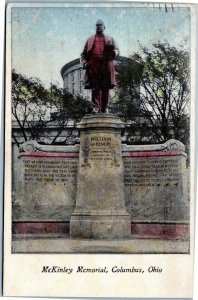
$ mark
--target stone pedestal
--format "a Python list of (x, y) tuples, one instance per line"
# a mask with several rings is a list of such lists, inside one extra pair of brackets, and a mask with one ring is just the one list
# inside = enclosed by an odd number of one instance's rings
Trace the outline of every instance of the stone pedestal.
[(77, 181), (77, 189), (76, 208), (71, 216), (70, 229), (70, 236), (74, 238), (113, 239), (131, 238), (131, 227), (130, 216), (126, 211), (124, 197), (123, 164), (122, 156), (121, 139), (120, 133), (124, 125), (117, 116), (110, 114), (99, 114), (97, 115), (86, 115), (81, 121), (78, 127), (80, 131), (80, 142), (79, 165)]

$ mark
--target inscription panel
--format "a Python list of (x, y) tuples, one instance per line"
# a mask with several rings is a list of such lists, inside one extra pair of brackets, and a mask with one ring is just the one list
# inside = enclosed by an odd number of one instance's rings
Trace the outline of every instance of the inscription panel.
[(100, 165), (104, 163), (109, 165), (120, 166), (121, 162), (120, 162), (122, 155), (121, 150), (121, 146), (119, 138), (116, 134), (104, 134), (98, 133), (97, 135), (94, 134), (90, 134), (90, 136), (83, 136), (82, 141), (82, 165), (80, 166), (90, 166), (91, 163), (95, 164)]
[(131, 215), (131, 220), (135, 222), (143, 221), (150, 222), (152, 221), (157, 222), (181, 222), (189, 220), (189, 208), (185, 178), (186, 178), (186, 171), (185, 158), (181, 156), (170, 157), (163, 157), (123, 157), (124, 165), (125, 202), (126, 204), (127, 210)]
[(45, 183), (49, 182), (54, 183), (64, 183), (70, 181), (75, 181), (76, 179), (77, 167), (77, 161), (72, 159), (64, 160), (41, 160), (37, 159), (27, 160), (28, 159), (24, 160), (24, 181), (26, 182), (30, 182), (34, 183), (39, 182), (39, 183), (43, 182)]
[(177, 159), (171, 159), (167, 158), (163, 159), (154, 158), (140, 159), (124, 158), (124, 169), (125, 167), (124, 178), (125, 186), (133, 187), (136, 186), (140, 186), (144, 187), (149, 186), (157, 186), (178, 185), (181, 180), (181, 165)]
[(112, 157), (114, 157), (119, 153), (120, 153), (118, 145), (116, 142), (117, 141), (111, 138), (113, 137), (104, 137), (92, 136), (91, 139), (89, 158), (91, 160), (103, 160), (107, 161), (112, 160)]
[(20, 167), (20, 183), (18, 183), (13, 199), (13, 208), (12, 212), (14, 221), (56, 221), (69, 221), (71, 213), (73, 212), (75, 206), (76, 196), (77, 173), (78, 163), (78, 158), (62, 157), (42, 157), (38, 155), (35, 157), (31, 156), (19, 157)]

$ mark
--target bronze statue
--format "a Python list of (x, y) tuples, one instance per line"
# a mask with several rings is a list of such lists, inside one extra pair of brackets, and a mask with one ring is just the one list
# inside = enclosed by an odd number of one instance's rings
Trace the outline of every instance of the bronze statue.
[(113, 61), (118, 53), (118, 48), (117, 48), (113, 39), (103, 34), (105, 28), (103, 20), (98, 20), (96, 24), (96, 35), (92, 36), (87, 40), (83, 51), (81, 55), (81, 60), (83, 64), (83, 68), (86, 70), (84, 80), (84, 89), (92, 89), (92, 98), (93, 112), (96, 113), (104, 112), (108, 113), (109, 97), (109, 90), (116, 86), (116, 71), (114, 66)]

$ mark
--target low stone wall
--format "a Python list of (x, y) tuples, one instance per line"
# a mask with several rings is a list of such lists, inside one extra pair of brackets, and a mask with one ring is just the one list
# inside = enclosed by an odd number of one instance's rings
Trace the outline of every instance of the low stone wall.
[[(183, 238), (185, 239), (189, 237), (189, 204), (187, 188), (186, 156), (183, 144), (178, 141), (171, 140), (166, 143), (161, 145), (139, 146), (122, 145), (122, 154), (124, 166), (125, 203), (127, 212), (131, 215), (131, 231), (134, 236), (152, 238), (168, 238), (172, 239)], [(79, 156), (79, 145), (71, 146), (43, 146), (31, 141), (23, 144), (19, 153), (15, 150), (13, 157), (13, 204), (12, 208), (13, 230), (13, 234), (20, 234), (69, 233), (69, 227), (70, 219), (75, 207), (76, 197), (76, 185)]]
[(61, 233), (68, 232), (69, 228), (69, 222), (71, 214), (75, 208), (76, 194), (76, 177), (78, 164), (79, 150), (79, 145), (73, 146), (44, 146), (40, 145), (35, 142), (26, 142), (17, 154), (16, 148), (15, 150), (13, 160), (13, 201), (12, 208), (13, 230), (13, 234), (32, 233), (38, 234), (41, 233)]

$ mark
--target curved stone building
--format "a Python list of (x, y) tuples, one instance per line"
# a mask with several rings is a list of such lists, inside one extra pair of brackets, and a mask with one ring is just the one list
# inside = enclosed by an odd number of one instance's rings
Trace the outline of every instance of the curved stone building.
[[(61, 70), (61, 74), (64, 82), (64, 88), (68, 89), (69, 92), (73, 94), (79, 94), (90, 99), (91, 97), (91, 90), (85, 90), (83, 84), (84, 72), (85, 72), (82, 67), (82, 65), (80, 61), (80, 58), (73, 60), (63, 66)], [(115, 63), (119, 68), (119, 64), (121, 64), (129, 59), (130, 58), (122, 57), (124, 56), (119, 56), (115, 62)], [(114, 89), (115, 90), (110, 90), (112, 91), (116, 90)]]
[(61, 70), (61, 74), (63, 79), (64, 84), (64, 88), (66, 88), (70, 93), (75, 94), (79, 94), (86, 97), (90, 98), (91, 94), (91, 91), (89, 90), (85, 90), (83, 85), (84, 71), (80, 62), (80, 58), (73, 60), (63, 66)]

